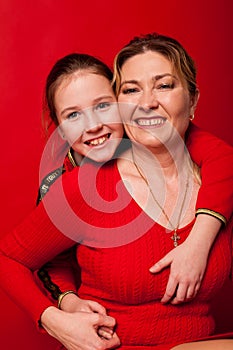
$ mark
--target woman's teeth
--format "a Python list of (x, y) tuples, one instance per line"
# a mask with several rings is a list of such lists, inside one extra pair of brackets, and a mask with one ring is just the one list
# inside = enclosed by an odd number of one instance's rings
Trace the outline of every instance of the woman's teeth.
[(156, 126), (164, 124), (166, 120), (165, 118), (152, 118), (146, 119), (142, 118), (144, 119), (137, 119), (136, 121), (139, 126)]

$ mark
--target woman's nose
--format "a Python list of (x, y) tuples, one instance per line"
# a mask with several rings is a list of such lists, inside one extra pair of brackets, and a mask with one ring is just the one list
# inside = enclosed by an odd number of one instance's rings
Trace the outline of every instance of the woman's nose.
[(158, 106), (158, 101), (156, 96), (153, 92), (149, 91), (148, 92), (144, 92), (141, 97), (139, 101), (139, 107), (145, 111), (149, 111), (157, 108)]

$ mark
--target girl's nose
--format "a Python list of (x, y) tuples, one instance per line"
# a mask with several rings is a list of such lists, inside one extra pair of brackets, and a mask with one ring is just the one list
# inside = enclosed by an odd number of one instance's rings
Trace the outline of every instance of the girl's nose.
[(98, 124), (89, 125), (89, 126), (85, 128), (85, 131), (88, 133), (94, 133), (102, 129), (103, 128), (103, 124), (99, 122), (98, 123)]
[(90, 109), (88, 110), (86, 110), (85, 113), (84, 117), (85, 119), (84, 123), (85, 131), (89, 133), (91, 133), (99, 131), (103, 126), (103, 124), (98, 115), (98, 113), (96, 113)]

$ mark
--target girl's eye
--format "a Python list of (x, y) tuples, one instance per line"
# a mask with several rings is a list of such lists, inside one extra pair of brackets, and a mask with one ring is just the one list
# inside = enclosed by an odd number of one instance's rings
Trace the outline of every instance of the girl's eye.
[(67, 119), (71, 119), (69, 120), (73, 119), (77, 119), (80, 115), (80, 113), (76, 111), (71, 113), (67, 116)]
[(96, 107), (97, 111), (99, 108), (99, 110), (103, 110), (109, 107), (110, 105), (110, 103), (108, 102), (102, 102), (96, 105)]

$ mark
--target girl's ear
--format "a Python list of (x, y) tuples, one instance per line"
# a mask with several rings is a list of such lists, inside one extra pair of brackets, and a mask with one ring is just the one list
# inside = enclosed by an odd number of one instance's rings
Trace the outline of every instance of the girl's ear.
[(58, 132), (60, 136), (63, 140), (66, 140), (66, 137), (64, 132), (60, 126), (58, 126)]
[(198, 88), (197, 88), (195, 93), (191, 98), (191, 103), (190, 114), (193, 115), (194, 115), (195, 110), (200, 96), (200, 92)]

